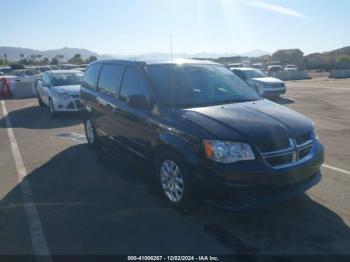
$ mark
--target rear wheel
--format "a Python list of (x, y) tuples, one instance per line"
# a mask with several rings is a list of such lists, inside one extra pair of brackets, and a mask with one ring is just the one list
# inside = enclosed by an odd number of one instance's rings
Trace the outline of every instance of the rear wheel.
[(190, 208), (192, 200), (192, 192), (190, 176), (189, 172), (187, 168), (180, 157), (176, 154), (172, 152), (161, 153), (157, 166), (157, 180), (160, 187), (161, 192), (163, 196), (171, 206), (185, 210), (186, 209)]
[(98, 146), (98, 140), (95, 129), (93, 125), (92, 121), (90, 118), (86, 118), (84, 122), (85, 132), (87, 140), (88, 143), (91, 148), (96, 149)]
[(39, 106), (42, 107), (46, 106), (45, 105), (41, 98), (39, 94), (37, 96)]

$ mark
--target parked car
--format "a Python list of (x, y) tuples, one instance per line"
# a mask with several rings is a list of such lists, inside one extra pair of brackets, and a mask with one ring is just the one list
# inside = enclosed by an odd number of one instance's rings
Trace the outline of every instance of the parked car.
[(286, 87), (284, 82), (276, 78), (269, 77), (264, 73), (258, 69), (250, 68), (233, 68), (232, 71), (235, 74), (241, 79), (249, 86), (255, 90), (259, 95), (266, 97), (273, 97), (281, 95), (286, 93)]
[(255, 69), (257, 69), (263, 71), (264, 67), (263, 63), (254, 63), (254, 65), (253, 63), (251, 67)]
[(298, 71), (298, 69), (296, 65), (292, 64), (288, 65), (287, 64), (284, 70), (285, 72), (294, 71)]
[(231, 63), (226, 66), (229, 68), (239, 68), (244, 67), (244, 64), (242, 63)]
[(36, 87), (38, 80), (42, 79), (41, 78), (41, 73), (39, 70), (31, 69), (19, 69), (11, 71), (10, 75), (15, 77), (16, 78), (12, 80), (16, 82), (15, 84), (16, 86), (20, 84), (24, 84), (25, 86), (29, 85), (30, 86), (31, 85)]
[(10, 73), (12, 71), (11, 67), (6, 67), (8, 66), (4, 67), (0, 67), (0, 73), (2, 73), (2, 75), (6, 75)]
[(268, 75), (270, 75), (275, 72), (281, 72), (283, 71), (283, 67), (280, 65), (270, 65), (269, 67), (268, 65), (267, 73), (268, 71)]
[(188, 60), (156, 62), (143, 62), (108, 60), (91, 63), (85, 74), (81, 89), (82, 114), (88, 143), (93, 149), (109, 148), (106, 152), (123, 152), (122, 156), (127, 156), (153, 170), (155, 184), (167, 201), (175, 207), (187, 207), (195, 195), (207, 199), (219, 206), (229, 209), (251, 208), (286, 199), (301, 194), (320, 181), (320, 167), (323, 161), (324, 149), (317, 137), (314, 125), (308, 118), (296, 112), (262, 98), (224, 66), (210, 62)]
[(43, 74), (42, 79), (38, 82), (37, 91), (38, 102), (40, 106), (48, 106), (50, 111), (50, 115), (54, 116), (59, 112), (73, 112), (80, 111), (80, 100), (79, 96), (80, 92), (80, 85), (82, 80), (83, 74), (81, 71), (73, 70), (51, 70), (53, 71), (48, 71)]

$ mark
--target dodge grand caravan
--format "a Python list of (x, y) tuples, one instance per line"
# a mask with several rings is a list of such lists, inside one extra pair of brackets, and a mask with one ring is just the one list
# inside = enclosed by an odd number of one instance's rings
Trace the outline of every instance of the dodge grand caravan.
[(88, 143), (93, 148), (110, 148), (109, 152), (118, 151), (145, 165), (152, 168), (156, 185), (170, 204), (181, 208), (188, 205), (195, 195), (212, 203), (227, 209), (242, 209), (255, 207), (283, 200), (303, 193), (321, 180), (320, 167), (323, 161), (324, 149), (319, 141), (313, 124), (309, 119), (298, 113), (262, 98), (229, 70), (223, 66), (210, 62), (182, 60), (147, 62), (108, 60), (91, 63), (85, 74), (81, 90), (82, 111)]

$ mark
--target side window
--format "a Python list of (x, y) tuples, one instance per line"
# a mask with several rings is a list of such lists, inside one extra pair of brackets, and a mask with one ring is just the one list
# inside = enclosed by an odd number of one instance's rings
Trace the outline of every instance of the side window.
[(96, 89), (98, 78), (101, 66), (101, 64), (94, 64), (90, 66), (89, 66), (86, 72), (85, 73), (83, 81), (83, 86), (88, 87), (86, 88)]
[(120, 87), (121, 75), (122, 77), (123, 66), (119, 65), (105, 64), (102, 68), (100, 75), (98, 86), (98, 88), (100, 92), (108, 95), (113, 96), (119, 93)]
[(129, 67), (128, 67), (125, 72), (125, 73), (122, 84), (120, 96), (120, 100), (127, 102), (128, 98), (129, 97), (133, 95), (145, 95), (147, 99), (148, 99), (150, 95), (144, 80), (136, 69)]

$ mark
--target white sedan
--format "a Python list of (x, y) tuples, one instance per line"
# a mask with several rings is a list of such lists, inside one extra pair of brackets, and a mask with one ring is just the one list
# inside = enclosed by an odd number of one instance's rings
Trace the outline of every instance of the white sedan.
[(37, 89), (38, 102), (40, 106), (48, 106), (50, 110), (50, 115), (55, 116), (59, 112), (73, 112), (80, 111), (80, 86), (83, 76), (83, 72), (76, 70), (51, 70), (53, 71), (48, 71), (43, 74), (42, 79), (38, 82)]
[(286, 87), (284, 82), (276, 78), (269, 77), (261, 71), (257, 69), (251, 68), (232, 68), (231, 71), (244, 81), (247, 85), (251, 87), (260, 95), (264, 97), (275, 97), (286, 93)]

